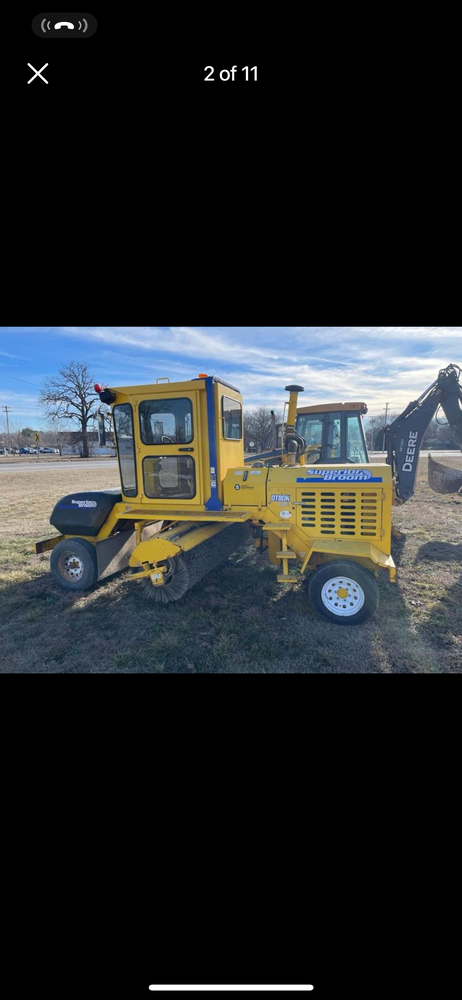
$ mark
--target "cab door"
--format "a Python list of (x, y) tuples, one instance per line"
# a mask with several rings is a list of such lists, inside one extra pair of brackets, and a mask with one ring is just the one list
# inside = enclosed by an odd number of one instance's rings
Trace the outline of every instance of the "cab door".
[(143, 499), (174, 507), (181, 507), (187, 504), (203, 504), (201, 453), (199, 443), (199, 404), (197, 392), (168, 392), (167, 385), (165, 393), (137, 400), (139, 426), (138, 471)]

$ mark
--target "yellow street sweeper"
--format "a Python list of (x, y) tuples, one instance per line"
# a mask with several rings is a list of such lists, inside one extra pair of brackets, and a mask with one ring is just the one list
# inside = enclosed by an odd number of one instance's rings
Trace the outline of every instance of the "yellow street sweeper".
[[(379, 605), (376, 578), (382, 569), (393, 582), (397, 573), (391, 553), (392, 505), (412, 496), (422, 435), (439, 405), (443, 406), (462, 450), (462, 422), (460, 369), (452, 365), (441, 372), (435, 383), (405, 410), (387, 431), (388, 462), (369, 462), (362, 426), (363, 404), (342, 404), (296, 410), (301, 385), (286, 386), (289, 397), (281, 450), (274, 464), (256, 457), (244, 462), (242, 396), (236, 388), (215, 376), (204, 375), (177, 383), (161, 378), (154, 384), (113, 388), (95, 385), (102, 402), (111, 406), (121, 480), (120, 489), (76, 493), (62, 498), (56, 505), (49, 521), (61, 534), (36, 544), (36, 553), (51, 549), (51, 570), (61, 587), (81, 591), (128, 565), (133, 570), (129, 580), (141, 581), (147, 594), (164, 603), (179, 600), (185, 592), (253, 535), (254, 542), (280, 570), (277, 579), (282, 585), (291, 584), (307, 573), (309, 597), (317, 611), (331, 622), (350, 626), (367, 621)], [(311, 418), (316, 422), (319, 441), (313, 441)]]

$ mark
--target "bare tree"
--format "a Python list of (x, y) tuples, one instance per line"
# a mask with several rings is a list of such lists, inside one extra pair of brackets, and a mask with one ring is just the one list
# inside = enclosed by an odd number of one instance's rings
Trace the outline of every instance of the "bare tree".
[(18, 449), (22, 446), (23, 439), (22, 438), (22, 426), (20, 422), (16, 421), (10, 422), (9, 426), (10, 432), (10, 439), (8, 443), (8, 447)]
[(86, 363), (72, 361), (58, 369), (60, 375), (46, 379), (40, 397), (39, 403), (44, 409), (49, 419), (53, 419), (78, 422), (82, 437), (82, 449), (81, 454), (83, 458), (89, 458), (88, 435), (88, 422), (94, 414), (99, 404), (99, 398), (93, 387), (93, 380), (90, 376)]
[(244, 419), (244, 427), (245, 447), (248, 451), (250, 439), (254, 442), (257, 451), (262, 451), (270, 449), (273, 443), (273, 426), (282, 420), (278, 412), (274, 413), (274, 424), (271, 408), (264, 406), (260, 406), (254, 410), (245, 412)]
[(371, 451), (381, 452), (383, 449), (383, 444), (385, 428), (387, 425), (391, 424), (398, 414), (390, 411), (385, 421), (385, 413), (380, 415), (367, 417), (365, 428), (369, 447)]
[(422, 447), (426, 449), (455, 449), (457, 447), (452, 434), (451, 428), (448, 422), (439, 418), (434, 418), (431, 422), (424, 435), (422, 442)]
[[(421, 449), (451, 449), (456, 447), (449, 424), (443, 420), (434, 418), (429, 425), (423, 437), (421, 445)], [(366, 423), (366, 430), (368, 445), (371, 451), (381, 451), (382, 449), (385, 426), (385, 415), (382, 414), (374, 416), (368, 417)], [(391, 424), (398, 415), (398, 413), (389, 412), (387, 423)]]
[(436, 435), (439, 447), (445, 449), (452, 449), (457, 450), (457, 445), (455, 441), (451, 427), (448, 423), (439, 422)]
[(48, 444), (58, 449), (60, 457), (62, 454), (63, 445), (68, 443), (68, 438), (66, 421), (61, 418), (55, 417), (50, 417), (48, 421), (48, 426), (46, 430), (47, 440)]

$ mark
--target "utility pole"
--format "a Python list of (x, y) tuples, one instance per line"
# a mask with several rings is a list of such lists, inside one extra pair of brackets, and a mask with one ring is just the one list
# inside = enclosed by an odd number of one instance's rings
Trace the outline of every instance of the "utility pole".
[(10, 448), (11, 444), (10, 440), (9, 423), (9, 413), (11, 409), (10, 407), (6, 405), (2, 405), (1, 409), (4, 409), (6, 414), (7, 432), (8, 448)]
[(387, 425), (388, 409), (390, 405), (388, 402), (385, 407), (385, 420), (383, 438), (383, 442), (382, 451), (385, 451), (385, 429)]

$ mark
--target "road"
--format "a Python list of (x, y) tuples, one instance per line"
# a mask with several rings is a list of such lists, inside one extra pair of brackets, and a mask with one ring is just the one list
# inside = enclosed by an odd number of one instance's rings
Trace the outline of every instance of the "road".
[(85, 467), (98, 468), (112, 468), (116, 469), (118, 466), (117, 460), (106, 459), (104, 460), (93, 460), (69, 461), (63, 460), (59, 462), (48, 462), (41, 458), (35, 462), (10, 462), (0, 463), (0, 471), (11, 472), (19, 471), (24, 472), (34, 472), (41, 471), (52, 472), (65, 467), (81, 468)]
[[(117, 469), (118, 465), (117, 460), (108, 459), (102, 460), (82, 460), (78, 462), (62, 460), (61, 462), (48, 462), (42, 458), (36, 462), (16, 462), (0, 463), (0, 475), (2, 471), (13, 472), (17, 471), (26, 472), (31, 472), (44, 471), (49, 472), (65, 466), (77, 468), (89, 467), (94, 468), (109, 468)], [(442, 458), (460, 458), (460, 452), (457, 450), (439, 451), (435, 450), (431, 453), (436, 460)], [(385, 461), (385, 453), (370, 453), (370, 458), (372, 462), (380, 462)], [(430, 451), (421, 451), (421, 457), (424, 458), (428, 457)]]
[[(443, 450), (432, 449), (428, 450), (420, 451), (420, 457), (427, 459), (430, 453), (435, 460), (447, 457), (460, 458), (460, 452), (458, 449), (450, 450)], [(370, 459), (376, 461), (385, 460), (386, 456), (386, 452), (370, 452), (369, 455)]]

